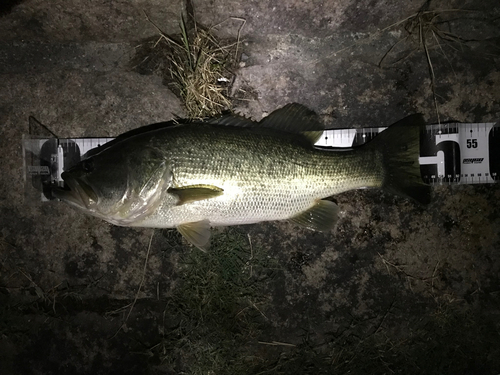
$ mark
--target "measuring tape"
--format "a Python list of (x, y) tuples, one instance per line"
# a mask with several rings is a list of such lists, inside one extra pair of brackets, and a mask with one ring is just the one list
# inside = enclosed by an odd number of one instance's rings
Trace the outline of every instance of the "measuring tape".
[(115, 138), (79, 138), (71, 139), (49, 138), (33, 138), (25, 137), (23, 140), (23, 151), (25, 175), (25, 191), (27, 198), (32, 196), (29, 184), (37, 191), (42, 192), (40, 196), (42, 201), (52, 200), (51, 186), (55, 184), (63, 187), (64, 182), (61, 177), (62, 172), (68, 169), (82, 160), (87, 152), (108, 142)]
[[(500, 123), (449, 123), (451, 124), (427, 125), (421, 135), (419, 159), (423, 181), (431, 185), (442, 184), (469, 184), (492, 183), (498, 181), (500, 174)], [(69, 139), (47, 138), (24, 138), (23, 143), (26, 182), (31, 181), (31, 185), (42, 192), (41, 196), (43, 201), (52, 199), (50, 185), (55, 184), (62, 185), (63, 181), (61, 177), (61, 173), (77, 163), (91, 150), (113, 140), (115, 138), (79, 138)], [(315, 145), (323, 147), (338, 148), (351, 148), (364, 144), (386, 129), (386, 126), (376, 128), (342, 129), (326, 129)]]
[[(448, 123), (450, 124), (427, 125), (420, 138), (420, 159), (421, 173), (423, 181), (431, 185), (442, 184), (470, 184), (493, 183), (499, 180), (500, 174), (500, 123)], [(364, 144), (387, 128), (361, 128), (359, 129), (338, 129), (326, 130), (316, 145), (326, 147), (354, 147)]]

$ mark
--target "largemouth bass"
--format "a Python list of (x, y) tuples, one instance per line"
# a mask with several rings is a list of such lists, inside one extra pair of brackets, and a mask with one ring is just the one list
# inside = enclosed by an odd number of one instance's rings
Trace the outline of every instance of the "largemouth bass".
[(391, 126), (366, 145), (347, 150), (335, 151), (317, 148), (312, 146), (322, 132), (322, 126), (313, 112), (298, 104), (290, 104), (275, 111), (258, 123), (233, 115), (198, 123), (172, 124), (126, 137), (119, 137), (112, 144), (104, 146), (61, 175), (67, 187), (53, 189), (54, 196), (90, 214), (120, 226), (163, 228), (176, 227), (189, 242), (201, 249), (208, 248), (211, 226), (235, 225), (287, 219), (313, 230), (327, 231), (333, 228), (338, 219), (339, 207), (333, 202), (322, 199), (348, 190), (369, 187), (379, 187), (424, 203), (429, 200), (430, 188), (422, 182), (418, 160), (420, 129), (424, 124), (421, 115), (412, 115)]

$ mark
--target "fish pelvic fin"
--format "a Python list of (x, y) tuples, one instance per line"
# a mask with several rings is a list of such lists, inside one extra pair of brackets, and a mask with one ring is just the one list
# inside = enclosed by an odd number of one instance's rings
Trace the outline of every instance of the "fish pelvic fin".
[(331, 230), (336, 224), (338, 220), (339, 207), (333, 202), (325, 200), (318, 200), (312, 207), (305, 211), (289, 219), (293, 222), (301, 226), (314, 230), (324, 232)]
[(209, 247), (211, 232), (210, 224), (208, 220), (196, 221), (198, 222), (185, 223), (177, 226), (177, 229), (187, 241), (196, 247), (205, 252)]
[(425, 123), (421, 114), (414, 114), (403, 119), (392, 125), (364, 146), (368, 150), (372, 150), (381, 158), (383, 179), (382, 184), (382, 188), (395, 194), (405, 196), (414, 200), (422, 204), (426, 204), (430, 202), (430, 186), (424, 183), (421, 176), (419, 160), (420, 150), (420, 135)]

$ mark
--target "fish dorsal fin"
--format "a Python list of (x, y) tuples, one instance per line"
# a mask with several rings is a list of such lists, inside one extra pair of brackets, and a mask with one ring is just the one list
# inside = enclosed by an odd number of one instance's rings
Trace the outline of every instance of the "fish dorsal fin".
[(339, 207), (334, 202), (323, 200), (318, 200), (316, 204), (307, 210), (291, 218), (291, 221), (302, 226), (313, 230), (325, 232), (330, 230), (334, 227), (338, 220)]
[(180, 224), (182, 225), (177, 226), (177, 229), (187, 241), (204, 252), (208, 249), (211, 235), (210, 224), (208, 220), (202, 220), (202, 221)]
[(191, 186), (186, 186), (174, 188), (170, 188), (166, 191), (169, 193), (175, 195), (179, 198), (177, 205), (182, 205), (188, 203), (207, 199), (214, 198), (223, 194), (223, 189), (215, 186), (209, 185), (193, 185)]
[(210, 124), (230, 126), (247, 127), (252, 127), (258, 124), (254, 121), (245, 117), (235, 114), (225, 114), (225, 115), (207, 120), (206, 123)]
[[(324, 128), (320, 121), (318, 116), (315, 112), (300, 104), (296, 103), (290, 103), (281, 108), (276, 110), (260, 121), (259, 125), (263, 127), (271, 128), (293, 133), (311, 133), (322, 132)], [(315, 139), (318, 135), (304, 134), (309, 139)]]

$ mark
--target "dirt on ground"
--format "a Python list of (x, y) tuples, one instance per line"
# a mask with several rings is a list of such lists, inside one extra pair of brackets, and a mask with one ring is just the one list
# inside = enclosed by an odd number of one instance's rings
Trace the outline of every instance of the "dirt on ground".
[(118, 227), (54, 201), (41, 203), (36, 192), (26, 195), (23, 164), (22, 139), (29, 132), (28, 117), (33, 116), (60, 137), (112, 137), (141, 126), (186, 116), (186, 107), (150, 47), (159, 39), (159, 27), (165, 35), (180, 36), (181, 14), (194, 13), (197, 22), (225, 42), (239, 43), (236, 65), (226, 72), (232, 81), (229, 95), (233, 111), (258, 120), (286, 103), (297, 102), (315, 110), (328, 128), (354, 128), (389, 125), (412, 113), (422, 113), (429, 124), (452, 121), (476, 123), (500, 121), (500, 7), (497, 1), (337, 1), (175, 1), (146, 0), (125, 2), (105, 0), (19, 0), (0, 3), (0, 156), (0, 373), (5, 374), (494, 374), (500, 373), (500, 189), (498, 184), (433, 186), (431, 204), (423, 205), (378, 189), (349, 191), (331, 198), (341, 209), (338, 226), (328, 233), (313, 232), (288, 222), (270, 222), (215, 229), (211, 249), (205, 253), (191, 246), (173, 229), (158, 230)]

